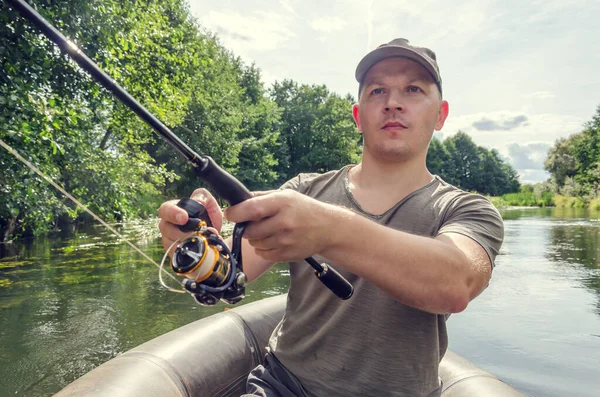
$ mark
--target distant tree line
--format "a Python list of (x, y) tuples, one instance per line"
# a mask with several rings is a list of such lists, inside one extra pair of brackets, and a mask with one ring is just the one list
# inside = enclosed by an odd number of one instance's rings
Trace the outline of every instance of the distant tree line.
[[(361, 151), (361, 141), (351, 116), (352, 97), (336, 95), (322, 85), (303, 85), (288, 79), (264, 88), (259, 70), (255, 65), (247, 65), (220, 44), (216, 36), (204, 30), (192, 17), (185, 0), (94, 0), (88, 1), (36, 0), (30, 2), (48, 19), (73, 40), (110, 75), (197, 152), (210, 156), (252, 190), (273, 188), (300, 172), (321, 172), (358, 162)], [(118, 221), (153, 214), (164, 199), (189, 195), (200, 183), (189, 164), (132, 113), (117, 101), (2, 1), (0, 8), (0, 137), (100, 216), (110, 221)], [(4, 150), (0, 148), (0, 241), (23, 235), (37, 235), (72, 222), (86, 219), (86, 215), (35, 174)], [(516, 173), (497, 153), (474, 145), (467, 135), (460, 133), (442, 142), (433, 139), (427, 161), (431, 170), (461, 188), (495, 195), (518, 188)]]
[(494, 149), (490, 150), (476, 145), (468, 135), (461, 131), (443, 141), (435, 138), (431, 141), (427, 158), (427, 165), (430, 172), (440, 175), (444, 180), (465, 190), (493, 196), (500, 196), (504, 194), (519, 191), (520, 187), (516, 170), (501, 158), (500, 154)]
[(600, 196), (600, 106), (597, 107), (596, 114), (585, 125), (583, 131), (565, 138), (559, 138), (550, 150), (544, 163), (546, 171), (551, 174), (551, 178), (536, 188), (541, 191), (548, 191), (565, 196), (577, 196), (589, 201)]

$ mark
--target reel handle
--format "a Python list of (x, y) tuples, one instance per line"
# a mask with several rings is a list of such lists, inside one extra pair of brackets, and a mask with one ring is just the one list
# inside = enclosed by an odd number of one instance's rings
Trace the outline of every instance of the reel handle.
[(199, 229), (199, 225), (203, 220), (208, 227), (213, 227), (211, 220), (204, 206), (198, 202), (190, 198), (182, 198), (177, 204), (177, 206), (183, 209), (187, 212), (188, 216), (188, 222), (184, 225), (180, 225), (179, 228), (182, 231), (186, 232), (193, 231)]

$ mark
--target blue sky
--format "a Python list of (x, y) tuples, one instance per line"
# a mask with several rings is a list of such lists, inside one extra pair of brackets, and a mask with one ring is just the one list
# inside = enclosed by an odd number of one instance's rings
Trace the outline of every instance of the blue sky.
[(378, 45), (397, 37), (405, 37), (415, 44), (429, 47), (436, 52), (443, 80), (445, 98), (450, 102), (450, 116), (439, 137), (443, 139), (461, 130), (469, 134), (478, 145), (496, 149), (519, 171), (521, 182), (538, 182), (549, 178), (542, 165), (548, 150), (557, 139), (582, 131), (584, 123), (592, 118), (600, 100), (600, 0), (557, 1), (467, 0), (453, 2), (434, 0), (406, 1), (349, 0), (318, 1), (310, 0), (270, 0), (256, 1), (234, 0), (188, 0), (193, 13), (204, 27), (218, 34), (222, 44), (249, 63), (253, 62), (262, 70), (265, 83), (288, 78), (307, 84), (326, 84), (331, 90), (343, 95), (356, 92), (355, 67), (364, 54)]

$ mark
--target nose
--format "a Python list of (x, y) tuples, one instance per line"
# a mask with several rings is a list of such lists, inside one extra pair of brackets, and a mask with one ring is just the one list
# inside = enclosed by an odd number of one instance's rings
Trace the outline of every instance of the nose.
[(388, 96), (385, 104), (385, 108), (384, 108), (386, 113), (392, 110), (402, 111), (406, 108), (405, 107), (403, 100), (403, 96), (399, 93), (395, 91), (391, 91)]

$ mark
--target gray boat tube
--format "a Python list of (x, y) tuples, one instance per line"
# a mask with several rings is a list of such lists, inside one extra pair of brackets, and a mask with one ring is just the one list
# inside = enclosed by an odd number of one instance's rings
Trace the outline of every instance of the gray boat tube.
[[(286, 299), (285, 294), (251, 303), (199, 320), (158, 337), (114, 358), (94, 369), (64, 388), (54, 396), (125, 397), (137, 396), (152, 397), (237, 397), (245, 391), (245, 383), (248, 373), (260, 363), (265, 353), (265, 347), (272, 331), (283, 315)], [(440, 364), (440, 375), (444, 384), (443, 397), (514, 397), (523, 395), (499, 379), (449, 350)]]

